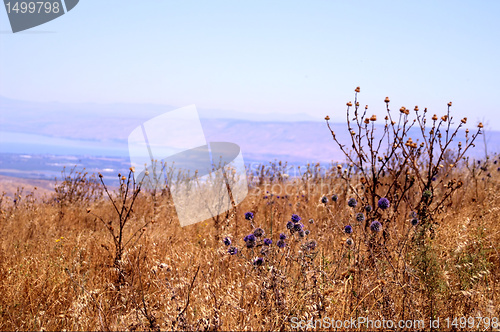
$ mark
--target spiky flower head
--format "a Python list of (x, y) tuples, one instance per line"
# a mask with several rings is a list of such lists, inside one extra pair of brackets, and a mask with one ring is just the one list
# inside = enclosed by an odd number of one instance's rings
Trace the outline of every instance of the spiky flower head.
[(263, 229), (259, 227), (260, 228), (257, 228), (254, 230), (253, 235), (255, 235), (255, 237), (260, 237), (264, 234), (264, 230)]
[(363, 222), (365, 219), (365, 217), (363, 213), (357, 213), (356, 218), (357, 221), (359, 222)]
[(290, 230), (293, 230), (294, 226), (294, 223), (292, 221), (288, 221), (286, 225), (286, 228)]
[(390, 202), (387, 198), (383, 197), (379, 199), (378, 204), (379, 208), (383, 209), (381, 210), (385, 210), (390, 207)]
[(415, 226), (419, 223), (419, 220), (417, 218), (413, 218), (411, 221), (412, 225)]
[(371, 230), (375, 232), (379, 232), (382, 226), (380, 222), (376, 220), (372, 222), (370, 226)]
[(254, 214), (251, 212), (246, 212), (245, 215), (245, 219), (248, 220), (253, 220), (254, 218)]
[(264, 244), (268, 246), (272, 244), (272, 240), (268, 238), (265, 238), (263, 242), (264, 242)]
[(355, 198), (350, 198), (348, 201), (348, 206), (352, 208), (355, 208), (357, 206), (357, 202)]
[(279, 235), (280, 240), (285, 240), (286, 238), (286, 234), (282, 233)]
[(256, 266), (260, 266), (264, 263), (264, 259), (261, 257), (257, 257), (259, 258), (254, 259), (253, 264)]
[(227, 246), (231, 245), (231, 241), (229, 237), (225, 237), (223, 240), (223, 243)]
[(335, 194), (333, 195), (332, 195), (331, 199), (333, 202), (337, 202), (338, 198), (339, 197)]
[(371, 212), (372, 210), (372, 206), (370, 205), (366, 205), (364, 208), (366, 212)]
[(298, 223), (301, 219), (301, 217), (300, 217), (296, 214), (292, 214), (291, 219), (294, 223)]
[(295, 232), (296, 231), (298, 232), (302, 231), (303, 228), (303, 224), (299, 223), (295, 223), (293, 228)]
[(250, 234), (246, 236), (245, 235), (244, 241), (247, 242), (255, 242), (256, 240), (256, 238), (254, 234)]
[(347, 234), (351, 234), (352, 232), (352, 226), (348, 225), (347, 224), (344, 228), (344, 232)]
[(346, 239), (346, 245), (349, 246), (353, 245), (354, 242), (353, 241), (351, 238), (347, 238), (349, 239)]
[(280, 239), (279, 241), (278, 239), (277, 246), (280, 248), (284, 248), (286, 246), (286, 242), (284, 240)]
[(236, 247), (232, 246), (228, 249), (228, 253), (231, 255), (234, 255), (238, 253), (238, 249)]
[(325, 196), (323, 196), (321, 200), (322, 203), (325, 204), (328, 202), (328, 198)]

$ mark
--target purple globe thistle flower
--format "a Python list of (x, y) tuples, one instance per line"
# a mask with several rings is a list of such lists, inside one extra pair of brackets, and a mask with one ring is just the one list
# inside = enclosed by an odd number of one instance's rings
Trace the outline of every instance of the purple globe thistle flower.
[(285, 240), (286, 238), (286, 234), (282, 233), (279, 235), (280, 240)]
[(371, 230), (375, 232), (379, 232), (382, 226), (380, 222), (376, 220), (372, 222), (370, 226)]
[(277, 246), (280, 248), (284, 248), (286, 245), (285, 241), (281, 239), (279, 241), (278, 239)]
[(352, 226), (348, 225), (347, 224), (344, 228), (344, 232), (347, 234), (351, 234), (352, 232)]
[(352, 208), (355, 208), (357, 206), (357, 202), (355, 198), (350, 198), (348, 201), (348, 206)]
[(231, 255), (234, 255), (238, 253), (238, 249), (236, 247), (232, 246), (228, 249), (228, 253)]
[(361, 213), (357, 213), (356, 218), (356, 219), (358, 222), (362, 222), (366, 219), (365, 218), (364, 214), (360, 212)]
[(245, 235), (244, 241), (247, 242), (255, 242), (256, 240), (256, 238), (254, 234), (250, 234), (246, 236)]
[(339, 197), (335, 194), (333, 195), (332, 195), (331, 199), (333, 202), (337, 202), (338, 198)]
[(417, 218), (413, 218), (411, 221), (412, 225), (415, 226), (419, 223), (419, 220)]
[(268, 238), (265, 238), (263, 242), (264, 242), (264, 244), (268, 246), (272, 244), (272, 240)]
[(313, 250), (316, 248), (317, 244), (318, 243), (314, 240), (313, 240), (309, 242), (308, 243), (307, 245), (308, 249)]
[(268, 199), (268, 196), (267, 195), (262, 198), (267, 199)]
[(246, 247), (250, 249), (255, 247), (256, 246), (256, 242), (254, 241), (250, 241), (246, 242)]
[(293, 227), (293, 230), (298, 232), (302, 231), (303, 225), (300, 223), (295, 223)]
[(231, 245), (231, 241), (229, 237), (225, 237), (223, 240), (223, 243), (227, 246)]
[(259, 227), (260, 228), (256, 228), (253, 233), (255, 236), (256, 237), (260, 237), (264, 234), (264, 230), (263, 229)]
[(364, 208), (367, 213), (368, 211), (368, 213), (372, 211), (372, 206), (370, 205), (366, 205)]
[(305, 233), (304, 230), (300, 230), (302, 231), (299, 231), (299, 235), (302, 239), (303, 238), (305, 237)]
[(347, 238), (349, 239), (346, 239), (346, 245), (349, 246), (353, 245), (354, 242), (353, 241), (351, 238)]
[(415, 211), (411, 211), (409, 214), (409, 217), (412, 218), (417, 218), (417, 213)]
[(277, 199), (281, 198), (279, 197), (281, 196), (276, 196)]
[(309, 230), (305, 230), (305, 234), (307, 237), (310, 233), (310, 231)]
[(246, 212), (245, 215), (245, 219), (248, 220), (253, 220), (254, 216), (255, 215), (251, 212)]
[(436, 177), (431, 177), (433, 178), (430, 180), (435, 181), (438, 179)]
[(314, 223), (314, 219), (310, 218), (312, 219), (309, 219), (309, 223), (312, 224)]
[(257, 266), (261, 266), (264, 262), (264, 259), (260, 257), (259, 257), (255, 259), (254, 258), (253, 264)]
[(300, 217), (296, 214), (292, 214), (291, 219), (294, 223), (298, 223), (301, 219), (301, 217)]
[(386, 210), (390, 206), (390, 202), (387, 198), (383, 197), (379, 199), (378, 203), (378, 207), (382, 209), (382, 210)]
[(286, 225), (286, 228), (290, 230), (293, 230), (294, 226), (294, 223), (292, 221), (288, 221)]
[(323, 204), (327, 204), (328, 200), (329, 199), (325, 196), (323, 196), (321, 200), (321, 201)]

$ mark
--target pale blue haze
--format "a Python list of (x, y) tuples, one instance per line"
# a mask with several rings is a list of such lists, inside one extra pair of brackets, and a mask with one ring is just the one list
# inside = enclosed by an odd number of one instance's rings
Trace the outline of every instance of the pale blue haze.
[(344, 103), (353, 99), (353, 89), (361, 85), (362, 104), (370, 104), (370, 112), (382, 115), (385, 96), (390, 96), (394, 107), (419, 105), (439, 114), (444, 112), (448, 101), (453, 100), (455, 114), (475, 121), (484, 120), (491, 128), (499, 129), (498, 108), (500, 42), (500, 1), (192, 1), (164, 1), (82, 0), (71, 12), (53, 21), (25, 32), (11, 34), (5, 10), (0, 10), (0, 95), (9, 98), (30, 101), (113, 103), (147, 103), (171, 105), (177, 108), (192, 104), (202, 109), (213, 109), (262, 114), (263, 119), (268, 113), (304, 113), (321, 120), (327, 113), (336, 121), (344, 120)]

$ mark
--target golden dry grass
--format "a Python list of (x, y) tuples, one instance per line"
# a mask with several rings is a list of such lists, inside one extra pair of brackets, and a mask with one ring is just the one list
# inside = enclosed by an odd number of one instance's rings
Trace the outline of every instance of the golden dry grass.
[[(126, 228), (128, 236), (151, 220), (139, 239), (126, 249), (121, 264), (124, 281), (119, 284), (112, 240), (108, 231), (95, 215), (106, 221), (116, 219), (116, 212), (107, 198), (77, 200), (67, 204), (57, 204), (52, 196), (23, 200), (16, 206), (4, 200), (0, 220), (0, 330), (7, 330), (273, 330), (292, 330), (292, 316), (304, 320), (327, 318), (343, 320), (363, 316), (373, 319), (424, 319), (427, 323), (430, 317), (500, 317), (499, 251), (500, 235), (500, 175), (495, 166), (490, 165), (492, 178), (484, 175), (475, 178), (464, 168), (456, 172), (465, 184), (453, 198), (452, 204), (439, 214), (434, 239), (427, 239), (424, 245), (411, 244), (415, 230), (404, 217), (394, 227), (393, 236), (378, 253), (369, 254), (368, 244), (354, 234), (355, 249), (348, 249), (341, 226), (352, 222), (353, 212), (345, 203), (352, 193), (338, 177), (326, 178), (329, 192), (316, 181), (308, 181), (308, 190), (293, 184), (286, 198), (264, 198), (269, 187), (253, 187), (248, 197), (230, 215), (222, 215), (218, 222), (212, 220), (181, 228), (178, 223), (172, 201), (166, 192), (160, 195), (142, 192), (135, 203), (131, 219)], [(261, 267), (252, 265), (252, 258), (262, 255), (255, 249), (244, 249), (243, 237), (254, 230), (250, 222), (243, 217), (248, 210), (255, 213), (254, 226), (263, 228), (273, 241)], [(286, 224), (293, 212), (299, 215), (310, 233), (306, 241), (287, 232)], [(240, 250), (240, 255), (230, 256), (222, 240), (227, 235)], [(426, 282), (416, 266), (426, 256), (427, 273), (434, 277)], [(287, 247), (280, 249), (275, 246), (280, 232), (288, 234)], [(338, 193), (338, 203), (321, 204), (321, 196)], [(409, 247), (404, 256), (397, 256), (406, 235)], [(318, 246), (310, 251), (301, 245), (314, 238)], [(275, 180), (274, 184), (293, 183), (294, 179)]]

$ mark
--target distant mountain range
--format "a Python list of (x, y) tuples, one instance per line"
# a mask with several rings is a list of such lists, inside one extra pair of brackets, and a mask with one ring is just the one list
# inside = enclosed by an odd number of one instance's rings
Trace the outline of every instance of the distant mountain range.
[[(44, 103), (21, 101), (0, 97), (0, 153), (74, 155), (117, 156), (126, 158), (128, 154), (127, 139), (132, 130), (147, 120), (176, 108), (175, 107), (149, 104)], [(304, 113), (284, 116), (280, 114), (256, 115), (216, 110), (208, 110), (198, 109), (207, 141), (223, 141), (237, 143), (241, 148), (246, 162), (268, 162), (276, 159), (296, 163), (343, 161), (344, 157), (332, 139), (331, 134), (324, 121), (316, 121)], [(500, 132), (487, 132), (488, 148), (489, 152), (499, 152)], [(348, 144), (350, 138), (345, 124), (333, 124), (333, 129), (340, 141)], [(484, 145), (481, 138), (475, 152), (479, 156), (484, 154)], [(382, 127), (378, 127), (378, 131), (382, 132)]]

